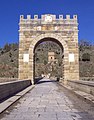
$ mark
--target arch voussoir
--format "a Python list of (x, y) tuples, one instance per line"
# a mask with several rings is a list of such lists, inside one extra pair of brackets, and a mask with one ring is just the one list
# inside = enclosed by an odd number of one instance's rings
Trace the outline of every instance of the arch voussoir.
[[(59, 36), (59, 35), (57, 35), (50, 33), (49, 34), (47, 33), (47, 34), (41, 34), (40, 36), (37, 36), (36, 38), (32, 40), (31, 44), (29, 49), (29, 55), (32, 56), (34, 50), (34, 48), (39, 41), (45, 38), (53, 38), (56, 39), (57, 41), (59, 41), (64, 49), (64, 55), (66, 55), (66, 57), (64, 58), (64, 61), (66, 61), (66, 63), (68, 65), (68, 53), (70, 52), (68, 51), (68, 47), (65, 41), (64, 41), (64, 38), (63, 41), (62, 41), (62, 37)], [(68, 73), (69, 73), (69, 70), (66, 68), (66, 65), (64, 65), (64, 69), (66, 70), (64, 71), (64, 77), (65, 77), (64, 79), (66, 79), (67, 78), (68, 79)], [(31, 71), (31, 67), (29, 67), (29, 71)], [(31, 74), (30, 74), (29, 79), (31, 77)], [(33, 78), (33, 74), (32, 74), (32, 78)], [(67, 73), (67, 77), (65, 77)], [(32, 64), (29, 62), (30, 65)], [(31, 46), (33, 46), (31, 47)], [(33, 57), (32, 58), (33, 59)], [(62, 42), (61, 41), (62, 41)], [(33, 64), (33, 63), (32, 63)], [(33, 65), (32, 65), (33, 66)]]

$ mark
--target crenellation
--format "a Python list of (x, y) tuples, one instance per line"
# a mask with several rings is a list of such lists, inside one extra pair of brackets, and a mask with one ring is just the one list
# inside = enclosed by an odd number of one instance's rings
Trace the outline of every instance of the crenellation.
[(63, 15), (59, 15), (59, 20), (63, 20)]
[(45, 19), (45, 15), (41, 15), (41, 20), (43, 21)]
[(23, 20), (24, 19), (24, 15), (20, 15), (20, 20)]
[(34, 15), (34, 20), (38, 20), (38, 15)]
[(70, 15), (66, 15), (66, 20), (70, 20)]
[(31, 19), (31, 15), (27, 15), (27, 20), (30, 20)]
[(73, 15), (73, 19), (76, 20), (77, 20), (77, 15)]
[(53, 20), (56, 20), (56, 15), (53, 15)]
[[(60, 20), (67, 21), (65, 20), (70, 20), (70, 22), (76, 20), (77, 20), (77, 15), (73, 15), (73, 18), (70, 18), (70, 15), (66, 15), (66, 17), (65, 19), (63, 15), (59, 15), (59, 19), (55, 16), (57, 15), (48, 14), (44, 14), (46, 15), (41, 15), (41, 18), (38, 17), (38, 15), (34, 15), (34, 18), (31, 18), (31, 15), (27, 15), (27, 18), (24, 18), (24, 15), (20, 15), (20, 22), (22, 19), (25, 23), (28, 19), (31, 20), (32, 23), (32, 19), (34, 21), (38, 20), (39, 21), (45, 21), (46, 17), (49, 17), (46, 19), (51, 19), (53, 20), (51, 21), (56, 20), (57, 23), (57, 19), (59, 21)], [(48, 22), (48, 21), (47, 20), (47, 22)]]

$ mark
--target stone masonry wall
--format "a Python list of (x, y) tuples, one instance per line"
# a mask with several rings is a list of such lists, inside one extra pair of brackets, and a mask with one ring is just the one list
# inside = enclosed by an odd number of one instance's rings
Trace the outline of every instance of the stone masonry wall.
[(1, 101), (8, 98), (9, 97), (19, 92), (27, 87), (31, 85), (31, 81), (29, 80), (20, 81), (22, 80), (18, 81), (10, 82), (0, 83), (0, 101)]
[[(48, 37), (49, 38), (53, 38), (59, 41), (62, 45), (64, 49), (64, 79), (67, 80), (67, 79), (72, 80), (78, 80), (79, 78), (79, 65), (78, 42), (78, 28), (77, 15), (74, 15), (73, 18), (70, 18), (70, 15), (66, 15), (66, 18), (63, 17), (63, 15), (59, 15), (59, 18), (56, 18), (56, 15), (47, 14), (41, 16), (41, 20), (37, 15), (35, 15), (33, 20), (30, 15), (27, 15), (27, 19), (26, 17), (25, 19), (23, 15), (20, 16), (19, 31), (19, 79), (25, 79), (30, 78), (28, 79), (33, 79), (33, 64), (34, 48), (35, 46), (39, 41)], [(26, 53), (27, 55), (27, 61), (24, 61)]]

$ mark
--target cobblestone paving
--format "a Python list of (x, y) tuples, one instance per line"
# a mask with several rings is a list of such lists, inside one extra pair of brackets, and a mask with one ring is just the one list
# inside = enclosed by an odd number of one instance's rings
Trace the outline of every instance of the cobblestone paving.
[(94, 107), (92, 104), (88, 104), (84, 101), (83, 101), (75, 96), (75, 95), (61, 86), (56, 83), (57, 82), (52, 82), (48, 79), (42, 79), (40, 83), (36, 85), (34, 89), (29, 92), (23, 97), (8, 109), (2, 114), (1, 115), (0, 120), (94, 120)]

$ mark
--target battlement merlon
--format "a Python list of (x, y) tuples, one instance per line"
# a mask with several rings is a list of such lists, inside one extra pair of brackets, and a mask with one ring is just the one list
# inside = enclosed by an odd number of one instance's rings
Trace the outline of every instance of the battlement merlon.
[(32, 17), (31, 19), (31, 15), (27, 15), (27, 18), (24, 17), (24, 15), (20, 15), (20, 24), (21, 22), (25, 22), (30, 21), (28, 22), (33, 21), (44, 21), (50, 23), (48, 22), (55, 21), (71, 21), (69, 22), (74, 21), (75, 21), (76, 24), (78, 19), (77, 16), (78, 15), (73, 15), (72, 19), (70, 16), (71, 15), (66, 15), (65, 19), (63, 15), (59, 15), (59, 18), (56, 17), (56, 15), (48, 14), (44, 14), (46, 15), (41, 15), (41, 18), (38, 17), (38, 15), (34, 15), (33, 19)]

